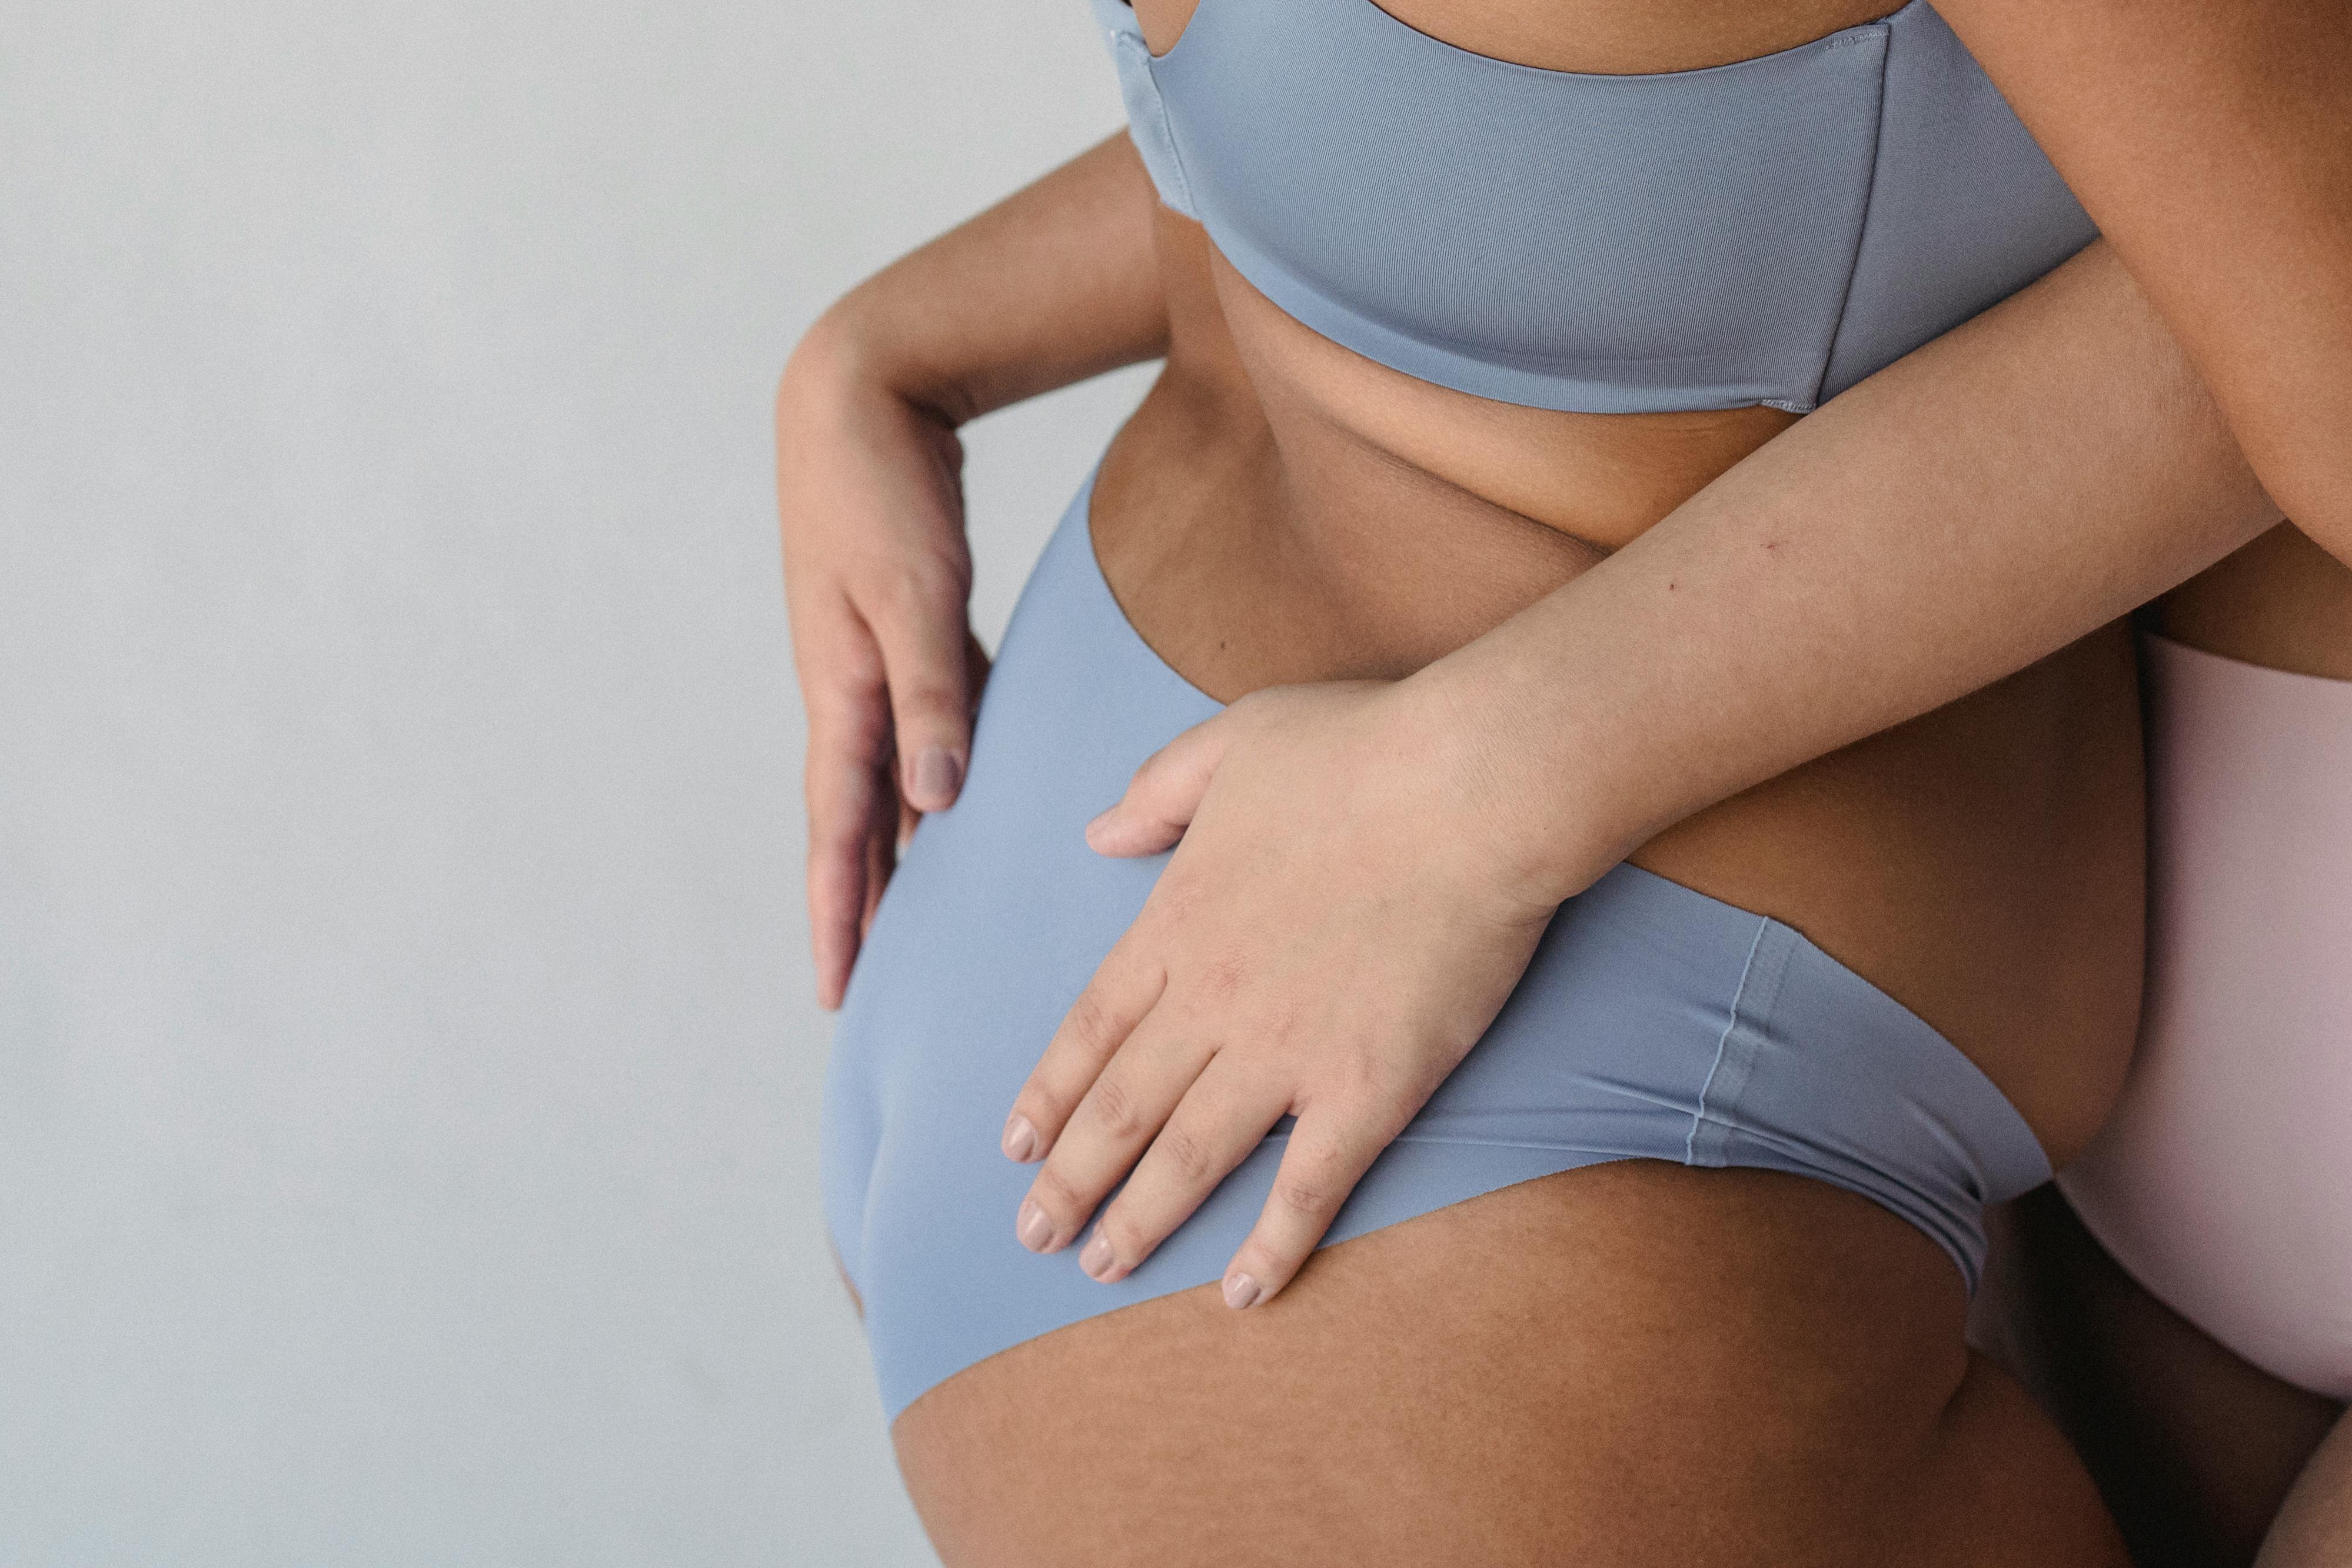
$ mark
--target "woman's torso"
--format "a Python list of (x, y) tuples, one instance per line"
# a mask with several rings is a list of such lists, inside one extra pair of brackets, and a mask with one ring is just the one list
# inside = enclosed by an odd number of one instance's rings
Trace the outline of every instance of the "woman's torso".
[[(1481, 398), (1391, 370), (1305, 327), (1250, 284), (1194, 222), (1161, 205), (1154, 217), (1172, 327), (1166, 371), (1108, 453), (1096, 487), (1092, 527), (1106, 578), (1143, 638), (1197, 685), (1223, 699), (1271, 683), (1406, 674), (1482, 633), (1643, 531), (1797, 417), (1767, 406), (1664, 413), (1571, 413)], [(2129, 1054), (2139, 983), (2141, 790), (2130, 644), (2112, 628), (1984, 693), (1804, 768), (1695, 817), (1644, 846), (1635, 862), (1722, 899), (1784, 919), (1927, 1019), (1989, 1072), (2062, 1162), (2103, 1119)], [(1799, 0), (1756, 5), (1691, 0), (1663, 19), (1655, 7), (1607, 0), (1539, 13), (1524, 4), (1427, 5), (1386, 7), (1411, 26), (1463, 48), (1549, 69), (1607, 73), (1682, 71), (1786, 48), (1882, 15), (1877, 0)], [(1140, 0), (1136, 16), (1153, 52), (1164, 55), (1188, 23), (1192, 0)]]
[[(2345, 1408), (2337, 1398), (2295, 1384), (2247, 1358), (2286, 1352), (2304, 1368), (2320, 1367), (2342, 1306), (2305, 1294), (2309, 1274), (2344, 1254), (2327, 1240), (2277, 1268), (2282, 1218), (2311, 1216), (2326, 1200), (2325, 1187), (2268, 1188), (2299, 1159), (2328, 1172), (2352, 1107), (2336, 1092), (2341, 1072), (2313, 1073), (2314, 1051), (2340, 1051), (2340, 1030), (2318, 1021), (2342, 981), (2320, 968), (2293, 973), (2309, 934), (2274, 929), (2274, 920), (2312, 917), (2286, 891), (2304, 881), (2343, 883), (2343, 842), (2306, 813), (2267, 814), (2269, 790), (2251, 823), (2208, 788), (2304, 775), (2342, 732), (2342, 703), (2319, 701), (2301, 724), (2273, 711), (2221, 738), (2193, 733), (2200, 720), (2235, 720), (2201, 706), (2172, 716), (2193, 732), (2152, 737), (2158, 752), (2170, 744), (2175, 788), (2183, 757), (2216, 779), (2182, 791), (2156, 823), (2158, 879), (2184, 906), (2151, 931), (2149, 1034), (2138, 1077), (2092, 1155), (2070, 1170), (2064, 1197), (2054, 1187), (2028, 1197), (1993, 1227), (1995, 1266), (1979, 1306), (1979, 1330), (2065, 1419), (2133, 1542), (2182, 1562), (2243, 1563), (2253, 1559), (2284, 1499)], [(2173, 643), (2243, 664), (2352, 682), (2352, 571), (2284, 523), (2147, 607), (2141, 624)], [(2277, 683), (2208, 667), (2233, 695), (2268, 698)], [(2238, 925), (2210, 948), (2183, 948), (2184, 928), (2211, 932), (2217, 923)], [(2153, 644), (2154, 674), (2183, 665)], [(2075, 1213), (2077, 1204), (2104, 1222), (2104, 1241)], [(2273, 919), (2239, 913), (2248, 901), (2269, 908)], [(2105, 1250), (2117, 1245), (2137, 1275)]]

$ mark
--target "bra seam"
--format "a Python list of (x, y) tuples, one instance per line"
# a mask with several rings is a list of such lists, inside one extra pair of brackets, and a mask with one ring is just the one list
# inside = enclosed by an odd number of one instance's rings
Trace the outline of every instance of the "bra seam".
[(1856, 222), (1853, 245), (1847, 273), (1813, 388), (1809, 408), (1818, 408), (1845, 328), (1874, 204), (1887, 119), (1891, 66), (1896, 43), (1891, 20), (1877, 24), (1886, 41), (1880, 58), (1878, 99), (1868, 168), (1864, 183), (1861, 210)]
[(1174, 209), (1186, 216), (1197, 218), (1197, 208), (1192, 197), (1181, 152), (1176, 141), (1155, 67), (1155, 61), (1140, 35), (1121, 33), (1118, 40), (1133, 49), (1150, 89), (1150, 108), (1157, 125), (1159, 140), (1166, 151), (1166, 162), (1181, 204), (1174, 204)]

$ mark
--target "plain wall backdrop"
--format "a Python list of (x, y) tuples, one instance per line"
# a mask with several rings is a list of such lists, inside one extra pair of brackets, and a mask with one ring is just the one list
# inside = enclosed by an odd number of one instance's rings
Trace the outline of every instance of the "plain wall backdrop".
[[(932, 1561), (897, 1483), (859, 1333), (827, 1260), (815, 1186), (815, 1125), (830, 1022), (813, 1004), (802, 890), (801, 739), (774, 541), (770, 396), (789, 344), (842, 288), (1121, 125), (1115, 78), (1083, 1), (701, 4), (6, 4), (0, 7), (0, 1564), (908, 1565)], [(986, 420), (969, 433), (980, 629), (992, 645), (1045, 532), (1150, 373), (1141, 366)]]

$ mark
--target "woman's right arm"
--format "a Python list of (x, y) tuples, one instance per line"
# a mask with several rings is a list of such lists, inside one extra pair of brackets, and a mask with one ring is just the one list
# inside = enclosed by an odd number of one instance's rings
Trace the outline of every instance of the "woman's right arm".
[(793, 350), (775, 399), (779, 502), (790, 628), (809, 727), (805, 779), (809, 826), (808, 900), (821, 1004), (838, 1007), (863, 932), (891, 870), (903, 818), (953, 803), (969, 758), (971, 715), (987, 664), (966, 622), (971, 568), (963, 526), (959, 424), (1020, 400), (1165, 352), (1170, 330), (1151, 233), (1157, 196), (1125, 129), (859, 284), (824, 313)]

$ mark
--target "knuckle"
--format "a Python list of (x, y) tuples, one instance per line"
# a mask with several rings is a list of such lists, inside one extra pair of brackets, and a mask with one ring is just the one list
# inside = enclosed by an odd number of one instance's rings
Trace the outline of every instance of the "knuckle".
[(862, 860), (877, 833), (877, 814), (870, 800), (837, 797), (810, 802), (807, 852), (810, 863), (850, 858)]
[(812, 757), (832, 750), (848, 751), (862, 758), (877, 754), (888, 731), (887, 711), (883, 703), (884, 683), (877, 669), (869, 679), (863, 673), (833, 680), (809, 692), (808, 710)]
[(1203, 956), (1193, 977), (1193, 987), (1200, 999), (1212, 1004), (1229, 1000), (1242, 989), (1249, 975), (1249, 965), (1246, 954), (1240, 947), (1223, 946), (1211, 951)]
[(926, 616), (961, 607), (969, 591), (969, 573), (953, 563), (928, 554), (900, 558), (878, 572), (870, 591), (878, 604), (899, 615)]
[(1349, 1104), (1361, 1107), (1384, 1121), (1409, 1116), (1422, 1100), (1416, 1077), (1406, 1065), (1380, 1051), (1357, 1047), (1343, 1053), (1336, 1074), (1340, 1098)]
[(862, 841), (854, 845), (818, 841), (813, 837), (806, 862), (806, 879), (811, 891), (829, 895), (840, 893), (845, 884), (856, 881), (862, 885), (863, 858), (856, 851), (862, 851)]
[(1097, 989), (1090, 986), (1080, 994), (1066, 1014), (1064, 1027), (1075, 1042), (1096, 1053), (1107, 1052), (1114, 1043), (1114, 1020)]
[(1171, 1175), (1183, 1185), (1193, 1186), (1204, 1182), (1213, 1171), (1213, 1158), (1210, 1146), (1201, 1136), (1182, 1125), (1171, 1123), (1162, 1132), (1156, 1143), (1156, 1150)]
[(1050, 1162), (1036, 1174), (1030, 1195), (1050, 1214), (1066, 1222), (1084, 1213), (1086, 1208), (1076, 1188), (1065, 1173)]
[(940, 672), (926, 672), (921, 675), (907, 681), (894, 689), (892, 700), (897, 722), (902, 731), (924, 727), (961, 728), (966, 709), (961, 690), (951, 688), (939, 677)]
[(1202, 902), (1204, 891), (1197, 879), (1186, 873), (1181, 862), (1168, 869), (1154, 885), (1147, 899), (1147, 911), (1165, 927), (1180, 927), (1187, 924)]
[(1165, 748), (1152, 753), (1135, 768), (1123, 792), (1125, 798), (1131, 800), (1150, 793), (1164, 768)]
[(1307, 1024), (1304, 1009), (1295, 1000), (1276, 998), (1255, 1028), (1255, 1034), (1271, 1045), (1286, 1049), (1298, 1044), (1307, 1037)]
[(1098, 1127), (1114, 1140), (1126, 1142), (1143, 1131), (1143, 1110), (1132, 1090), (1119, 1078), (1108, 1074), (1097, 1080), (1087, 1099), (1090, 1116)]
[(1332, 1211), (1337, 1203), (1332, 1187), (1328, 1184), (1299, 1176), (1279, 1177), (1274, 1186), (1271, 1197), (1287, 1214), (1309, 1219), (1319, 1219)]
[(1116, 1260), (1123, 1263), (1134, 1262), (1149, 1249), (1150, 1240), (1141, 1228), (1125, 1210), (1123, 1206), (1115, 1205), (1104, 1212), (1097, 1223), (1097, 1229), (1108, 1244)]
[(1078, 1095), (1062, 1089), (1041, 1072), (1016, 1098), (1014, 1108), (1029, 1117), (1033, 1124), (1050, 1136), (1053, 1129), (1064, 1126), (1075, 1109)]

